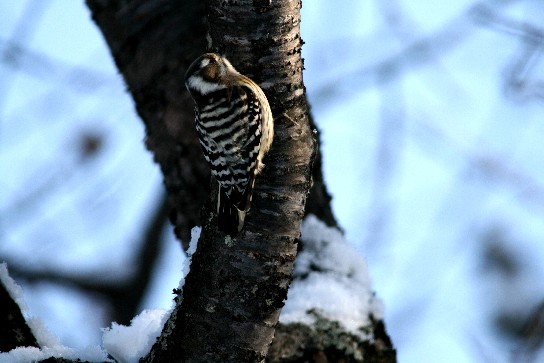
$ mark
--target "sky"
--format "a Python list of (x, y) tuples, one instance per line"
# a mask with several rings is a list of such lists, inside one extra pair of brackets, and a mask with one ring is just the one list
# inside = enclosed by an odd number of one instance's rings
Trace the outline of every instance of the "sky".
[[(399, 362), (508, 362), (517, 343), (497, 328), (497, 317), (510, 316), (522, 321), (544, 298), (544, 249), (544, 150), (542, 37), (538, 35), (544, 4), (536, 0), (435, 2), (428, 0), (383, 2), (350, 0), (338, 3), (305, 0), (302, 11), (304, 79), (314, 118), (322, 133), (325, 178), (333, 198), (333, 208), (348, 241), (366, 259), (372, 285), (384, 303), (386, 327), (398, 351)], [(26, 1), (0, 3), (0, 170), (7, 170), (0, 179), (0, 257), (27, 262), (33, 269), (52, 268), (80, 273), (104, 271), (102, 279), (131, 274), (132, 246), (137, 237), (129, 226), (145, 220), (147, 210), (154, 208), (162, 187), (160, 172), (143, 146), (144, 129), (101, 37), (82, 2), (64, 0)], [(90, 310), (95, 317), (104, 314), (94, 300), (76, 289), (43, 284), (23, 286), (26, 303), (68, 347), (95, 344), (100, 336), (101, 322), (81, 324)], [(170, 308), (171, 289), (179, 284), (180, 272), (175, 267), (182, 255), (170, 233), (160, 271), (155, 272), (154, 289), (141, 309)], [(101, 140), (100, 153), (83, 153), (81, 145), (96, 138)], [(499, 263), (502, 252), (516, 268), (506, 275)]]

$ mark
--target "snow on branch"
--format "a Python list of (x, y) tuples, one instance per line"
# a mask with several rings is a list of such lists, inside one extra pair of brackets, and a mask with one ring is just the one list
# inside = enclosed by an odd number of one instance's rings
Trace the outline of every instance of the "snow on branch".
[(368, 274), (367, 263), (356, 249), (347, 242), (341, 232), (335, 228), (329, 227), (310, 214), (303, 222), (301, 230), (303, 248), (297, 257), (294, 269), (294, 279), (289, 289), (288, 298), (280, 316), (280, 322), (286, 324), (298, 322), (313, 325), (318, 315), (338, 323), (346, 330), (363, 338), (367, 338), (367, 327), (372, 326), (372, 321), (383, 320), (383, 305), (373, 292)]

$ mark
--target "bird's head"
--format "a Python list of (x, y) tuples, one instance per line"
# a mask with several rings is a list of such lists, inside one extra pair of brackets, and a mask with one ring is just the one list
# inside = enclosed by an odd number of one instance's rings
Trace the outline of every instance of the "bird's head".
[(239, 74), (227, 59), (216, 54), (212, 53), (206, 53), (197, 58), (189, 67), (185, 75), (185, 82), (187, 87), (191, 93), (196, 92), (204, 94), (227, 87), (231, 79)]

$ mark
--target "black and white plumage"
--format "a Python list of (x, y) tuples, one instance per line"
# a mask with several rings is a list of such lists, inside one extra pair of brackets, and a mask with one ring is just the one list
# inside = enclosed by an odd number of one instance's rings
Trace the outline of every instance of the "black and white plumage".
[(217, 209), (218, 217), (218, 228), (232, 236), (236, 235), (243, 227), (245, 216), (250, 207), (256, 175), (263, 169), (263, 158), (270, 148), (273, 138), (273, 116), (267, 99), (261, 88), (249, 78), (239, 73), (226, 58), (209, 52), (196, 59), (189, 68), (185, 76), (185, 83), (195, 103), (195, 125), (205, 157), (211, 168), (212, 174), (218, 182), (219, 188)]

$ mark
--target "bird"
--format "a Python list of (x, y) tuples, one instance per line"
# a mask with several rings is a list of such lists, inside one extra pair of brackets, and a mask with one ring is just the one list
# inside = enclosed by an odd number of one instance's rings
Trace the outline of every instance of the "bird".
[(274, 136), (274, 122), (272, 112), (267, 97), (257, 83), (237, 71), (226, 57), (213, 53), (205, 53), (192, 62), (185, 75), (185, 84), (194, 102), (196, 129), (204, 156), (210, 167), (212, 175), (218, 183), (217, 212), (218, 229), (231, 236), (236, 236), (243, 228), (246, 215), (250, 209), (256, 177), (264, 168), (263, 159), (271, 147)]

